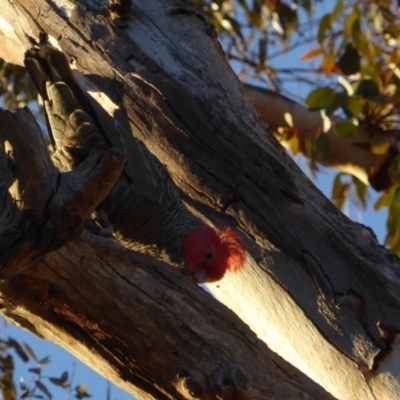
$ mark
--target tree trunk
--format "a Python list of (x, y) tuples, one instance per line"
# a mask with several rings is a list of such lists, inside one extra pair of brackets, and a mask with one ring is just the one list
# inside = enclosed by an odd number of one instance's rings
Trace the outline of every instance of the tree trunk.
[[(166, 167), (191, 209), (215, 224), (229, 224), (242, 231), (248, 250), (246, 265), (242, 273), (227, 276), (220, 282), (208, 286), (214, 295), (236, 313), (239, 318), (175, 271), (148, 258), (124, 254), (107, 241), (84, 235), (48, 255), (49, 245), (42, 245), (39, 261), (19, 266), (19, 252), (11, 260), (20, 273), (2, 281), (1, 292), (6, 317), (69, 349), (119, 385), (145, 399), (144, 391), (157, 398), (329, 398), (328, 394), (317, 393), (313, 384), (267, 350), (266, 344), (339, 399), (393, 399), (400, 396), (399, 349), (397, 336), (400, 326), (399, 261), (392, 253), (380, 246), (368, 228), (350, 221), (330, 204), (300, 171), (269, 132), (251, 105), (244, 90), (226, 62), (212, 28), (204, 18), (185, 1), (134, 1), (127, 28), (117, 28), (110, 19), (104, 3), (92, 1), (67, 1), (61, 6), (48, 0), (7, 0), (0, 10), (0, 16), (11, 25), (25, 49), (43, 32), (71, 58), (79, 72), (79, 83), (98, 103), (99, 118), (112, 130), (110, 116), (118, 106), (126, 111), (133, 132)], [(87, 215), (95, 204), (88, 201), (81, 215)]]

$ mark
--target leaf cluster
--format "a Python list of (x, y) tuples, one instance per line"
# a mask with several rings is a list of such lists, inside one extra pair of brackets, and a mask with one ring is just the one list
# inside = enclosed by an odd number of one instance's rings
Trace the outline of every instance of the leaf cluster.
[[(48, 382), (66, 391), (67, 398), (83, 399), (91, 397), (84, 384), (80, 384), (74, 387), (73, 383), (74, 369), (70, 375), (68, 371), (64, 371), (59, 377), (48, 376), (44, 375), (44, 368), (52, 363), (49, 356), (39, 359), (36, 356), (34, 351), (27, 343), (19, 341), (10, 337), (0, 339), (0, 397), (5, 400), (26, 399), (48, 399), (50, 400), (54, 398), (51, 390), (48, 386)], [(15, 356), (26, 365), (27, 379), (23, 378), (19, 378), (19, 385), (17, 385), (17, 377), (15, 377)]]
[[(399, 110), (400, 51), (398, 45), (400, 26), (396, 2), (391, 0), (346, 1), (338, 0), (332, 2), (311, 0), (305, 1), (285, 0), (194, 0), (195, 5), (207, 14), (215, 26), (226, 54), (242, 79), (258, 79), (277, 91), (285, 91), (286, 84), (294, 81), (311, 88), (305, 102), (311, 110), (320, 110), (326, 126), (332, 126), (336, 134), (344, 138), (356, 138), (360, 131), (367, 132), (369, 140), (366, 150), (375, 155), (387, 156), (389, 163), (390, 190), (382, 195), (374, 208), (388, 207), (387, 231), (387, 245), (400, 255), (400, 208), (395, 203), (397, 190), (400, 190), (400, 164), (398, 160), (400, 147)], [(358, 179), (339, 173), (334, 181), (332, 189), (332, 201), (341, 208), (350, 201), (363, 208), (367, 206), (368, 188)], [(330, 159), (330, 146), (322, 131), (316, 139), (307, 141), (306, 148), (312, 173), (319, 172), (315, 159)], [(291, 52), (296, 52), (299, 48), (303, 49), (300, 62), (304, 67), (296, 65), (278, 68), (276, 62)], [(294, 155), (298, 150), (299, 144), (295, 134), (289, 139)], [(334, 119), (330, 119), (333, 115), (341, 117)]]

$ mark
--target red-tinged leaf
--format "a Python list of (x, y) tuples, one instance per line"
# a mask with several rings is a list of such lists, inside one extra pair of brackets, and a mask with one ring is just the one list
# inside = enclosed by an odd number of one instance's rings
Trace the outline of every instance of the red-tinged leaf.
[(331, 54), (328, 54), (322, 59), (321, 68), (324, 72), (327, 77), (331, 77), (329, 76), (334, 72), (340, 72), (340, 69), (336, 66), (335, 59), (336, 55), (333, 53), (329, 53)]
[(324, 53), (322, 48), (316, 48), (309, 51), (308, 51), (301, 56), (301, 60), (303, 61), (308, 60), (312, 58), (316, 57)]

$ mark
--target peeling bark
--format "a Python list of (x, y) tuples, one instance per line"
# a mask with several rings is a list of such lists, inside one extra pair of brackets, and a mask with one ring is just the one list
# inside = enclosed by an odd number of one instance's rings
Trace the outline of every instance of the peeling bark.
[[(400, 396), (400, 380), (396, 358), (400, 316), (399, 261), (393, 254), (379, 245), (374, 236), (366, 227), (351, 222), (330, 204), (302, 174), (271, 135), (248, 100), (244, 90), (230, 69), (209, 26), (184, 2), (135, 1), (127, 28), (122, 30), (113, 25), (103, 4), (89, 1), (67, 2), (62, 11), (46, 0), (14, 0), (0, 10), (1, 16), (11, 24), (25, 47), (43, 31), (70, 57), (77, 69), (80, 85), (93, 95), (102, 125), (112, 126), (110, 116), (118, 106), (126, 112), (132, 131), (166, 166), (172, 178), (182, 191), (189, 206), (212, 223), (235, 225), (243, 232), (249, 252), (245, 269), (238, 275), (229, 275), (217, 284), (209, 285), (211, 291), (251, 327), (260, 340), (340, 399), (392, 399)], [(195, 336), (188, 336), (180, 324), (157, 327), (159, 320), (121, 319), (110, 337), (121, 338), (122, 348), (111, 338), (94, 349), (106, 360), (107, 376), (116, 379), (113, 361), (129, 354), (128, 337), (136, 340), (156, 331), (160, 340), (196, 355), (205, 350), (204, 368), (175, 369), (166, 376), (163, 387), (147, 385), (154, 379), (154, 364), (160, 357), (169, 365), (179, 365), (173, 352), (161, 353), (163, 348), (145, 341), (139, 345), (153, 351), (150, 368), (141, 357), (126, 380), (154, 396), (179, 398), (178, 392), (184, 387), (196, 394), (217, 396), (222, 376), (230, 375), (232, 382), (252, 382), (246, 398), (300, 398), (306, 394), (298, 394), (299, 380), (279, 392), (277, 386), (263, 386), (267, 364), (242, 363), (252, 352), (234, 338), (214, 342), (210, 329), (218, 326), (219, 322), (197, 325), (194, 321), (201, 317), (209, 321), (214, 307), (218, 318), (224, 309), (189, 282), (181, 281), (177, 272), (162, 266), (164, 283), (156, 282), (142, 260), (134, 267), (122, 262), (120, 267), (129, 275), (142, 270), (134, 289), (119, 285), (117, 277), (96, 282), (114, 263), (108, 262), (87, 278), (88, 267), (72, 255), (73, 245), (88, 255), (87, 241), (77, 240), (40, 260), (59, 255), (47, 284), (61, 286), (63, 306), (51, 303), (50, 296), (34, 301), (25, 301), (4, 283), (2, 291), (8, 305), (5, 314), (17, 321), (36, 330), (68, 347), (68, 336), (61, 339), (56, 327), (60, 325), (70, 335), (77, 337), (90, 360), (89, 348), (113, 327), (111, 315), (93, 322), (91, 315), (113, 305), (115, 293), (122, 293), (130, 309), (147, 304), (140, 313), (149, 315), (149, 305), (166, 305), (182, 312), (178, 319), (195, 331)], [(33, 285), (21, 293), (34, 293), (36, 268), (42, 269), (40, 262), (22, 273)], [(142, 293), (142, 285), (153, 285), (157, 296), (148, 300), (129, 300)], [(42, 317), (47, 303), (63, 317), (61, 321)], [(86, 292), (73, 290), (82, 282), (94, 282)], [(91, 297), (97, 301), (79, 311), (80, 302)], [(101, 243), (101, 259), (105, 261), (109, 245)], [(179, 284), (188, 289), (170, 292), (170, 286)], [(220, 398), (232, 398), (232, 385)], [(313, 398), (315, 388), (307, 384), (307, 394)], [(202, 296), (193, 304), (189, 296)], [(244, 330), (243, 322), (237, 320), (234, 324)], [(291, 372), (286, 375), (291, 383), (294, 376)], [(200, 341), (200, 331), (208, 340)], [(104, 285), (113, 281), (112, 290)], [(233, 321), (231, 315), (222, 320)], [(207, 309), (200, 308), (212, 301)], [(216, 336), (226, 332), (225, 327)]]

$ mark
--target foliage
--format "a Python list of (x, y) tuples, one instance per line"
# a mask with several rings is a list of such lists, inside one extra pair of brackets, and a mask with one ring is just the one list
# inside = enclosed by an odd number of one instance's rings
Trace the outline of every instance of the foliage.
[[(400, 191), (400, 163), (398, 159), (400, 144), (400, 131), (398, 126), (400, 111), (399, 67), (400, 55), (398, 40), (400, 33), (400, 21), (397, 10), (397, 2), (389, 0), (344, 1), (338, 0), (333, 2), (310, 0), (195, 0), (195, 4), (208, 14), (218, 33), (227, 56), (242, 79), (251, 80), (255, 79), (274, 90), (281, 92), (288, 92), (289, 83), (294, 81), (309, 89), (307, 94), (302, 97), (310, 109), (323, 111), (323, 116), (339, 115), (342, 119), (332, 126), (337, 135), (344, 137), (356, 137), (361, 129), (369, 134), (370, 144), (366, 150), (374, 154), (387, 155), (391, 161), (389, 165), (391, 190), (383, 194), (374, 209), (387, 206), (388, 212), (386, 245), (400, 255), (400, 197), (393, 194)], [(339, 173), (333, 183), (332, 200), (340, 209), (350, 200), (364, 209), (367, 205), (368, 189), (358, 179)], [(307, 155), (310, 159), (309, 165), (314, 173), (318, 172), (315, 156), (329, 157), (329, 144), (322, 131), (315, 142), (306, 142)], [(304, 67), (286, 65), (280, 68), (278, 60), (301, 49), (300, 60)], [(298, 150), (298, 143), (295, 136), (289, 140), (295, 154)], [(295, 94), (289, 94), (290, 98), (295, 98)]]
[(37, 99), (37, 93), (31, 80), (27, 76), (25, 68), (16, 65), (10, 64), (0, 59), (0, 95), (5, 108), (12, 110), (26, 106), (28, 102), (33, 101)]
[[(91, 397), (84, 384), (74, 386), (73, 382), (74, 378), (74, 367), (71, 373), (65, 371), (58, 377), (44, 375), (44, 371), (45, 367), (52, 363), (49, 356), (38, 359), (34, 351), (27, 343), (21, 342), (4, 334), (3, 331), (3, 336), (0, 340), (0, 396), (3, 400), (30, 399), (53, 399), (52, 389), (56, 386), (64, 390), (66, 394), (65, 398), (70, 399), (74, 398), (79, 400)], [(26, 373), (29, 379), (20, 378), (18, 386), (16, 382), (15, 371), (16, 363), (22, 361), (26, 366)]]

